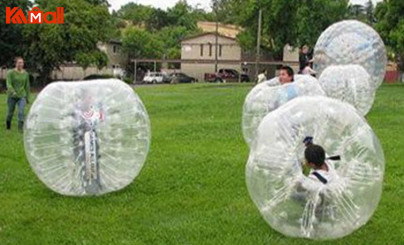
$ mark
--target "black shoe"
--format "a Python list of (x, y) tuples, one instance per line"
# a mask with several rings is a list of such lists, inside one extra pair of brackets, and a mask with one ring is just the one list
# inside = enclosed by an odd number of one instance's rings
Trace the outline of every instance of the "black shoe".
[(11, 121), (6, 121), (6, 129), (9, 130), (11, 129)]

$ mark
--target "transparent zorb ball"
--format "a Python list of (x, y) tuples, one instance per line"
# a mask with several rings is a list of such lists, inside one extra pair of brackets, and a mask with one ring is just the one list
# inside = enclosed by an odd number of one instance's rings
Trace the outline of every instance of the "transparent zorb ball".
[[(294, 75), (294, 82), (282, 85), (281, 86), (277, 77), (257, 85), (253, 88), (247, 96), (244, 102), (242, 120), (242, 126), (244, 138), (248, 145), (254, 140), (257, 128), (263, 118), (270, 112), (276, 109), (287, 102), (299, 96), (304, 96), (325, 95), (318, 82), (317, 79), (309, 75)], [(279, 83), (279, 85), (273, 85), (277, 83)]]
[[(349, 234), (366, 223), (375, 211), (381, 196), (384, 170), (384, 154), (378, 139), (363, 117), (349, 104), (325, 97), (299, 97), (267, 115), (262, 121), (257, 132), (257, 137), (252, 146), (246, 169), (246, 179), (248, 190), (252, 199), (263, 217), (272, 228), (288, 236), (315, 239), (332, 239), (342, 237)], [(306, 176), (302, 172), (302, 163), (305, 147), (302, 141), (308, 136), (314, 137), (313, 143), (322, 146), (325, 150), (327, 156), (340, 156), (340, 161), (325, 161), (334, 175), (328, 183), (324, 184)]]
[(319, 82), (328, 97), (334, 98), (352, 105), (359, 111), (361, 115), (366, 115), (370, 110), (373, 104), (375, 96), (375, 89), (372, 85), (372, 81), (370, 76), (363, 67), (356, 65), (333, 65), (328, 67), (324, 70), (319, 78)]
[(320, 36), (314, 48), (314, 69), (319, 76), (329, 65), (346, 65), (353, 64), (362, 65), (369, 74), (373, 80), (373, 84), (376, 88), (382, 84), (385, 74), (387, 62), (386, 49), (382, 40), (376, 31), (369, 26), (357, 20), (347, 20), (345, 21), (337, 22), (326, 29)]
[(29, 162), (32, 168), (42, 182), (51, 189), (61, 194), (74, 196), (99, 195), (121, 189), (130, 184), (139, 173), (146, 159), (150, 142), (150, 122), (144, 106), (132, 88), (119, 80), (113, 79), (109, 80), (97, 80), (81, 82), (56, 82), (49, 85), (40, 93), (30, 109), (25, 126), (24, 135), (25, 150)]

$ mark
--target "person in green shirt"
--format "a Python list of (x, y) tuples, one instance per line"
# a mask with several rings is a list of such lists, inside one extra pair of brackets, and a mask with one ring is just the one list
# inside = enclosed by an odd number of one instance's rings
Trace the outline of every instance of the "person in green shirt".
[(24, 69), (24, 59), (18, 56), (15, 60), (15, 68), (8, 71), (7, 76), (6, 85), (7, 83), (7, 91), (8, 97), (7, 101), (8, 105), (8, 112), (7, 116), (6, 125), (7, 130), (11, 130), (11, 124), (16, 105), (18, 105), (19, 112), (18, 113), (18, 129), (21, 130), (23, 129), (24, 119), (24, 111), (26, 103), (29, 103), (29, 95), (30, 89), (29, 78), (29, 74)]

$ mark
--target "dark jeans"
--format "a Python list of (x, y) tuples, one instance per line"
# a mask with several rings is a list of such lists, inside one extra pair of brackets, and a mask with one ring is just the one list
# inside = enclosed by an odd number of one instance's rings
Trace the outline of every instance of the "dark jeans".
[(26, 98), (16, 98), (8, 97), (7, 104), (8, 102), (8, 108), (7, 121), (9, 122), (13, 121), (12, 120), (16, 105), (18, 104), (18, 120), (19, 122), (23, 122), (24, 120), (24, 110), (26, 103)]

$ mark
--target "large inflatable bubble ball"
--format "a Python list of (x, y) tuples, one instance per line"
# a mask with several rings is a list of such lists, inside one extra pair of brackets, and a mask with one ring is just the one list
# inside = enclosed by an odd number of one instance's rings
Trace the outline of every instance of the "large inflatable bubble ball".
[(308, 75), (294, 75), (294, 82), (277, 86), (273, 86), (273, 81), (279, 81), (277, 77), (266, 82), (260, 83), (253, 88), (247, 96), (244, 102), (242, 120), (242, 126), (244, 138), (248, 145), (254, 140), (257, 128), (262, 119), (270, 112), (276, 109), (280, 106), (293, 99), (300, 96), (325, 95), (324, 91), (321, 88), (316, 78)]
[(97, 80), (81, 82), (56, 82), (49, 85), (40, 93), (30, 109), (25, 126), (24, 135), (25, 150), (29, 162), (32, 168), (41, 181), (49, 188), (60, 194), (74, 196), (99, 195), (121, 189), (130, 184), (139, 173), (146, 159), (150, 142), (150, 125), (148, 116), (144, 106), (132, 88), (119, 80), (112, 79), (110, 80)]
[(355, 107), (362, 115), (366, 115), (372, 107), (375, 97), (375, 90), (372, 84), (371, 78), (364, 68), (358, 65), (333, 65), (328, 67), (324, 70), (319, 78), (319, 82), (328, 97), (334, 98), (348, 103)]
[[(252, 145), (246, 169), (246, 179), (248, 190), (253, 201), (258, 208), (261, 214), (273, 229), (288, 236), (315, 239), (334, 239), (348, 235), (363, 225), (370, 219), (376, 208), (381, 197), (384, 168), (384, 154), (378, 139), (364, 118), (358, 114), (355, 108), (346, 103), (326, 97), (299, 97), (289, 102), (266, 116), (258, 127), (257, 138)], [(302, 170), (305, 146), (303, 142), (309, 135), (313, 143), (324, 147), (327, 158), (332, 160), (326, 160), (330, 177), (328, 182), (323, 182), (304, 174)]]
[(346, 65), (353, 64), (362, 65), (369, 74), (373, 80), (374, 87), (380, 86), (383, 81), (385, 74), (387, 62), (386, 49), (384, 44), (378, 33), (369, 26), (359, 21), (353, 20), (347, 20), (345, 21), (337, 22), (326, 29), (320, 36), (314, 48), (314, 68), (319, 76), (329, 65)]

